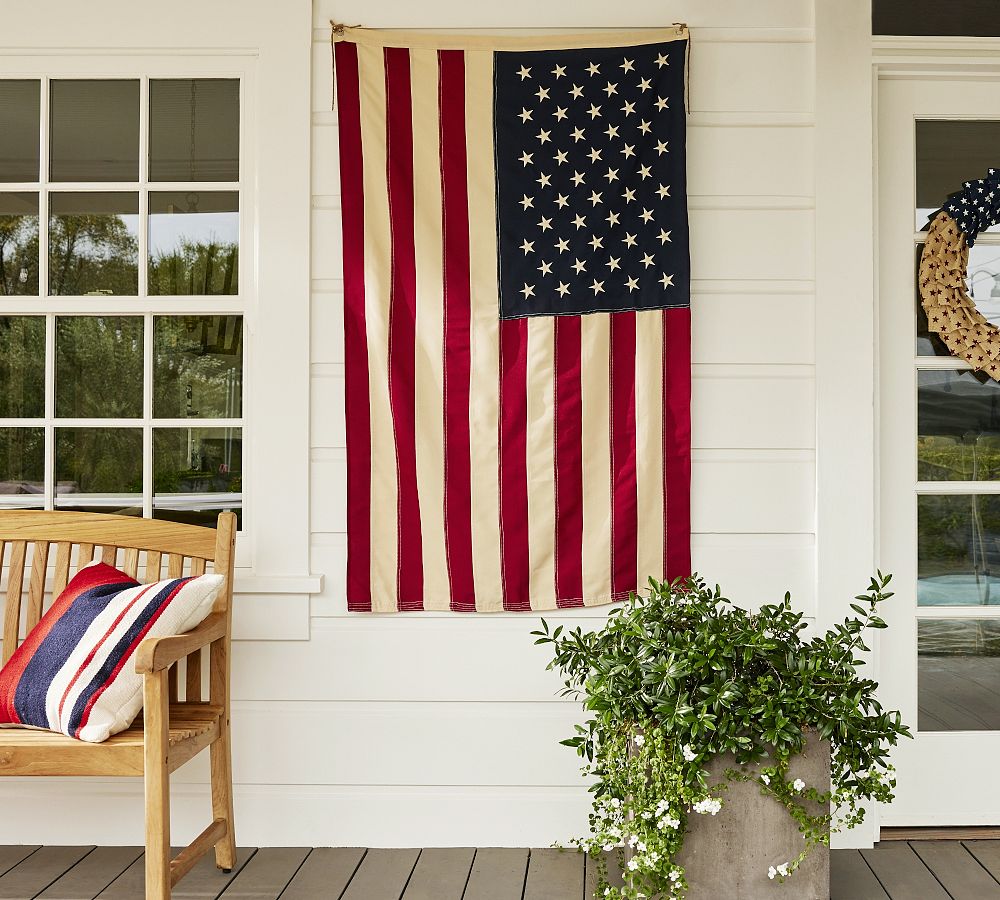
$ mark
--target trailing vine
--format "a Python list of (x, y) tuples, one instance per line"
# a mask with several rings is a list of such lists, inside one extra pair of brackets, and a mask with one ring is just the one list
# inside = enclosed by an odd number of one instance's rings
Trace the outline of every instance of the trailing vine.
[[(654, 897), (682, 898), (689, 885), (677, 860), (691, 816), (718, 814), (731, 781), (752, 781), (789, 812), (804, 837), (802, 852), (795, 859), (774, 861), (767, 874), (780, 882), (791, 875), (816, 845), (829, 843), (829, 833), (864, 821), (864, 801), (891, 802), (895, 782), (887, 754), (902, 736), (911, 736), (897, 712), (885, 712), (875, 697), (876, 683), (862, 676), (865, 630), (887, 627), (877, 613), (879, 604), (893, 595), (886, 590), (891, 577), (878, 574), (851, 606), (855, 615), (806, 640), (804, 616), (792, 608), (790, 595), (753, 613), (737, 607), (698, 577), (666, 584), (650, 580), (650, 589), (612, 611), (600, 631), (552, 629), (544, 619), (535, 643), (552, 645), (553, 658), (548, 667), (564, 676), (563, 695), (579, 698), (590, 717), (564, 744), (574, 748), (585, 761), (582, 772), (591, 780), (590, 834), (573, 842), (598, 860), (599, 896), (620, 900)], [(831, 743), (831, 791), (788, 778), (789, 761), (803, 750), (808, 729)], [(736, 764), (719, 783), (711, 783), (706, 767), (714, 757), (731, 752)], [(625, 885), (610, 885), (603, 853), (617, 852)]]

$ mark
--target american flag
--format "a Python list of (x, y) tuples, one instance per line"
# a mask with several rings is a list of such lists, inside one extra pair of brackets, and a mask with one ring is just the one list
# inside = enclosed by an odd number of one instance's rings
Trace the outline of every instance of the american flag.
[(680, 26), (646, 34), (486, 39), (335, 29), (335, 56), (343, 217), (348, 520), (347, 605), (354, 611), (452, 610), (459, 611), (537, 610), (614, 602), (656, 579), (690, 574), (690, 332), (688, 235), (685, 175), (685, 80), (687, 31)]

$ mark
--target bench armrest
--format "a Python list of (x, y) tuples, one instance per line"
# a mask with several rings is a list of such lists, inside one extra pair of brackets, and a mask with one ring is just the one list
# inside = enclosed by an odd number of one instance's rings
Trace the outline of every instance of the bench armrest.
[(147, 674), (162, 670), (199, 649), (225, 637), (227, 633), (227, 617), (225, 613), (217, 612), (211, 614), (195, 628), (183, 634), (146, 639), (140, 644), (136, 654), (136, 673)]

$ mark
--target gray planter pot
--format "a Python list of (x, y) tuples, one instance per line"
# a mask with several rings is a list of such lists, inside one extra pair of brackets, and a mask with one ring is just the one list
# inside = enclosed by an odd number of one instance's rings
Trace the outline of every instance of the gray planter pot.
[[(754, 782), (733, 782), (721, 793), (723, 809), (715, 816), (690, 813), (683, 851), (676, 862), (685, 868), (689, 887), (688, 900), (767, 900), (772, 897), (793, 900), (829, 900), (829, 847), (816, 845), (796, 872), (783, 883), (768, 878), (768, 867), (795, 859), (804, 847), (804, 841), (797, 824), (784, 807), (771, 796), (761, 794), (760, 786)], [(788, 780), (799, 778), (822, 793), (830, 787), (830, 749), (828, 743), (809, 736), (803, 753), (791, 760)], [(736, 768), (734, 758), (726, 756), (715, 759), (708, 767), (711, 785), (725, 780), (724, 770)], [(746, 772), (756, 773), (757, 766), (748, 766)]]

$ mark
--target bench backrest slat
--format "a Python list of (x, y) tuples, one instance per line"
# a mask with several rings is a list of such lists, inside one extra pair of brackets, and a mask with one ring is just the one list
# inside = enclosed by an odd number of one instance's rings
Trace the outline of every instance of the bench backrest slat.
[[(0, 664), (6, 664), (25, 635), (38, 623), (46, 608), (65, 588), (71, 576), (96, 558), (119, 568), (145, 584), (166, 578), (203, 575), (209, 568), (226, 577), (226, 583), (216, 603), (216, 611), (230, 612), (233, 567), (232, 546), (235, 530), (235, 515), (223, 513), (216, 529), (132, 517), (64, 511), (49, 512), (0, 509), (0, 571), (6, 578), (0, 647)], [(200, 651), (187, 659), (184, 683), (188, 700), (202, 700), (202, 655)], [(170, 673), (171, 698), (177, 699), (179, 674), (174, 666)]]

